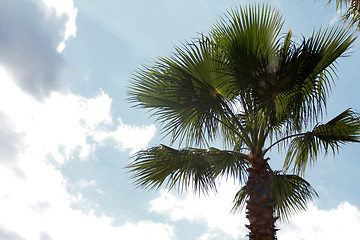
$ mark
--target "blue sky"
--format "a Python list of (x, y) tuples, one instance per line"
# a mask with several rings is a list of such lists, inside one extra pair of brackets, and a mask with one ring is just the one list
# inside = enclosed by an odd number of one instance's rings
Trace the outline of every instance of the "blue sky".
[[(133, 240), (190, 240), (239, 240), (246, 239), (245, 218), (243, 214), (230, 214), (232, 200), (239, 187), (231, 181), (220, 180), (218, 193), (207, 196), (195, 196), (191, 193), (178, 194), (161, 190), (150, 192), (135, 188), (124, 167), (128, 164), (133, 153), (143, 148), (168, 142), (160, 136), (160, 128), (145, 111), (132, 108), (126, 100), (126, 91), (133, 72), (143, 64), (151, 64), (156, 58), (170, 54), (173, 46), (197, 36), (201, 32), (206, 33), (210, 27), (226, 10), (249, 1), (201, 0), (197, 1), (153, 0), (105, 0), (101, 1), (89, 0), (0, 0), (0, 215), (0, 240), (126, 239)], [(279, 223), (279, 239), (295, 240), (310, 239), (355, 239), (360, 221), (360, 193), (357, 184), (360, 180), (359, 144), (344, 146), (337, 156), (321, 157), (305, 176), (321, 196), (310, 204), (307, 212), (293, 216), (289, 222)], [(314, 29), (339, 24), (339, 14), (332, 5), (325, 9), (326, 1), (298, 0), (289, 1), (275, 0), (269, 2), (281, 11), (286, 20), (284, 32), (291, 28), (298, 39), (310, 35)], [(349, 56), (338, 61), (338, 76), (328, 102), (328, 119), (349, 107), (360, 110), (358, 72), (360, 57), (360, 42), (356, 41)], [(282, 155), (271, 151), (271, 165), (275, 168), (281, 168)]]

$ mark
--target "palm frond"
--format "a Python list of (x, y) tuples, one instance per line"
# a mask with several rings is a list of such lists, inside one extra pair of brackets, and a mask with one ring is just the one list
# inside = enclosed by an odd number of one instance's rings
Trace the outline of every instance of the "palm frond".
[[(342, 20), (345, 22), (347, 22), (351, 25), (349, 26), (356, 26), (359, 31), (360, 27), (360, 1), (358, 0), (336, 0), (336, 9), (342, 11), (344, 7), (346, 8), (345, 12), (342, 16)], [(328, 4), (333, 1), (329, 0), (328, 3)]]
[(360, 28), (360, 2), (358, 1), (352, 1), (351, 5), (349, 7), (346, 12), (343, 16), (342, 19), (346, 22), (348, 20), (351, 26), (356, 26), (356, 29), (359, 30)]
[[(271, 196), (274, 202), (274, 206), (275, 216), (279, 216), (283, 220), (287, 220), (293, 214), (297, 213), (301, 211), (306, 210), (308, 202), (312, 200), (314, 197), (318, 197), (318, 195), (308, 182), (299, 176), (297, 175), (290, 175), (284, 174), (280, 172), (275, 172), (272, 178), (271, 191)], [(247, 191), (247, 187), (243, 186), (237, 193), (233, 201), (234, 205), (232, 211), (235, 212), (242, 211), (244, 208), (249, 198)]]
[(221, 129), (219, 119), (231, 123), (225, 119), (224, 110), (227, 104), (228, 91), (226, 85), (228, 77), (217, 72), (219, 61), (215, 61), (219, 56), (215, 46), (211, 42), (208, 38), (204, 37), (190, 43), (184, 44), (182, 48), (177, 47), (174, 54), (167, 58), (161, 58), (154, 67), (144, 67), (135, 75), (130, 87), (130, 100), (135, 106), (148, 109), (153, 111), (153, 115), (157, 116), (157, 120), (163, 123), (162, 131), (172, 136), (172, 141), (179, 139), (181, 143), (184, 139), (187, 144), (193, 143), (198, 144), (206, 141), (207, 139), (211, 141), (217, 137)]
[(307, 165), (312, 164), (317, 158), (321, 150), (326, 155), (330, 149), (335, 154), (343, 144), (354, 142), (360, 142), (360, 118), (358, 114), (354, 113), (351, 109), (348, 109), (343, 112), (325, 124), (316, 125), (313, 130), (302, 134), (292, 140), (289, 147), (283, 168), (288, 169), (293, 162), (294, 166), (294, 171), (297, 173), (303, 173)]
[(212, 31), (212, 37), (225, 56), (221, 71), (226, 75), (230, 76), (228, 87), (237, 94), (237, 100), (247, 114), (263, 109), (266, 117), (264, 120), (276, 128), (280, 125), (285, 123), (289, 133), (298, 131), (308, 123), (313, 123), (321, 116), (325, 109), (327, 96), (335, 76), (336, 60), (347, 52), (355, 38), (349, 29), (341, 28), (329, 28), (324, 30), (314, 31), (311, 37), (303, 39), (300, 45), (292, 41), (292, 31), (288, 32), (282, 41), (277, 38), (283, 24), (280, 13), (266, 5), (256, 9), (255, 5), (251, 5), (247, 8), (241, 8), (230, 11), (227, 16), (217, 23)]
[(218, 22), (213, 29), (211, 34), (219, 48), (224, 52), (227, 61), (224, 61), (221, 69), (224, 74), (231, 76), (231, 90), (236, 93), (236, 96), (240, 96), (238, 99), (246, 110), (256, 98), (260, 97), (263, 92), (261, 74), (265, 72), (273, 65), (275, 56), (278, 36), (283, 24), (282, 18), (279, 12), (266, 4), (261, 5), (263, 6), (250, 5), (229, 11), (227, 15)]
[(135, 154), (133, 162), (128, 166), (129, 172), (133, 173), (133, 177), (136, 185), (149, 190), (163, 186), (168, 189), (176, 188), (181, 191), (191, 188), (196, 192), (201, 192), (206, 193), (210, 190), (216, 190), (216, 184), (215, 180), (218, 176), (231, 177), (243, 182), (248, 164), (245, 159), (247, 155), (238, 152), (221, 150), (215, 148), (211, 148), (207, 150), (203, 149), (188, 148), (177, 150), (167, 146), (163, 145), (141, 151)]
[(306, 180), (297, 175), (288, 175), (277, 172), (273, 175), (272, 184), (272, 197), (275, 202), (275, 215), (281, 217), (279, 218), (283, 220), (287, 220), (291, 215), (297, 213), (301, 211), (306, 210), (308, 201), (309, 203), (314, 197), (318, 197), (318, 194), (316, 192)]
[(287, 119), (291, 128), (297, 131), (300, 126), (307, 126), (308, 123), (313, 124), (323, 113), (326, 106), (327, 95), (331, 87), (333, 80), (336, 75), (336, 60), (347, 52), (355, 38), (348, 29), (338, 28), (328, 28), (330, 29), (321, 30), (313, 33), (311, 37), (307, 39), (304, 38), (302, 42), (299, 46), (294, 45), (291, 52), (288, 52), (286, 58), (282, 57), (283, 61), (279, 65), (278, 79), (279, 79), (276, 99), (275, 99), (277, 119), (281, 122)]
[(246, 205), (249, 198), (249, 196), (247, 192), (247, 187), (246, 185), (242, 187), (241, 188), (238, 192), (237, 192), (233, 201), (234, 206), (233, 207), (231, 211), (234, 213), (243, 211)]

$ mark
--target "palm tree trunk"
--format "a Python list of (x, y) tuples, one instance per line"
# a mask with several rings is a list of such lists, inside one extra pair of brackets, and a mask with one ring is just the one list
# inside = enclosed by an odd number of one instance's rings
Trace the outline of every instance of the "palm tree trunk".
[(267, 161), (263, 159), (253, 159), (252, 163), (252, 167), (248, 169), (249, 175), (247, 185), (247, 189), (249, 196), (247, 203), (246, 211), (246, 215), (248, 219), (250, 224), (245, 226), (250, 230), (249, 236), (249, 240), (273, 240), (277, 239), (276, 236), (275, 222), (278, 218), (274, 216), (273, 200), (271, 197), (271, 180), (272, 176), (267, 166)]

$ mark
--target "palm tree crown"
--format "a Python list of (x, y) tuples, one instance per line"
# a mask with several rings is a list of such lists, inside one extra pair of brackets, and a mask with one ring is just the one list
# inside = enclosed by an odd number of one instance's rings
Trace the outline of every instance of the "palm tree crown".
[[(205, 192), (216, 189), (216, 179), (221, 176), (232, 177), (245, 184), (235, 196), (234, 206), (235, 211), (246, 205), (250, 240), (276, 239), (274, 223), (278, 217), (286, 218), (292, 213), (306, 208), (306, 202), (318, 194), (301, 176), (307, 166), (315, 161), (320, 152), (337, 151), (342, 144), (359, 141), (360, 117), (349, 108), (326, 123), (318, 123), (325, 113), (326, 99), (335, 74), (337, 59), (345, 54), (355, 39), (349, 31), (341, 28), (330, 28), (313, 32), (312, 36), (297, 43), (292, 40), (292, 32), (288, 31), (285, 35), (280, 35), (283, 23), (280, 13), (268, 5), (249, 5), (231, 10), (215, 24), (208, 35), (202, 35), (197, 39), (177, 47), (171, 56), (159, 59), (154, 66), (144, 67), (137, 71), (130, 86), (130, 101), (137, 107), (149, 109), (161, 124), (163, 132), (171, 136), (171, 143), (178, 141), (187, 147), (176, 149), (163, 145), (150, 148), (137, 153), (128, 167), (133, 174), (136, 184), (145, 188), (151, 189), (163, 186), (169, 189), (176, 187), (180, 190), (192, 188), (196, 191)], [(283, 171), (273, 171), (270, 166), (266, 154), (272, 147), (278, 145), (287, 148)], [(208, 147), (214, 140), (222, 140), (227, 150)], [(293, 169), (293, 174), (286, 174), (287, 169)], [(205, 145), (207, 149), (197, 148)]]

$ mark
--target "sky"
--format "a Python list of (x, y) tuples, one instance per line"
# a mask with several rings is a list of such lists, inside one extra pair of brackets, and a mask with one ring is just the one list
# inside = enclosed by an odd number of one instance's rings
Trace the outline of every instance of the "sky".
[[(233, 199), (240, 186), (230, 179), (220, 179), (218, 192), (203, 196), (186, 193), (169, 192), (161, 189), (149, 192), (135, 187), (125, 167), (131, 161), (131, 157), (136, 151), (162, 143), (167, 144), (168, 140), (161, 137), (159, 124), (145, 111), (133, 108), (127, 101), (127, 87), (136, 69), (172, 52), (174, 46), (208, 31), (213, 23), (229, 9), (249, 2), (240, 0), (152, 0), (102, 0), (0, 0), (0, 236), (0, 240), (96, 240), (100, 239), (157, 240), (247, 240), (244, 213), (230, 214)], [(295, 240), (325, 239), (329, 240), (352, 239), (357, 236), (360, 223), (360, 194), (358, 184), (360, 180), (360, 149), (358, 144), (351, 144), (343, 147), (337, 156), (320, 157), (317, 163), (308, 170), (305, 177), (319, 193), (320, 198), (310, 203), (307, 211), (295, 215), (287, 222), (278, 222), (278, 239)], [(326, 7), (326, 1), (300, 0), (275, 0), (269, 2), (280, 11), (286, 20), (283, 33), (291, 28), (296, 39), (309, 36), (314, 29), (340, 24), (340, 13), (336, 11), (333, 5)], [(348, 55), (338, 61), (336, 79), (328, 103), (328, 119), (350, 107), (360, 111), (358, 69), (360, 61), (360, 43), (357, 39)], [(283, 155), (273, 151), (269, 154), (273, 168), (281, 169)]]

